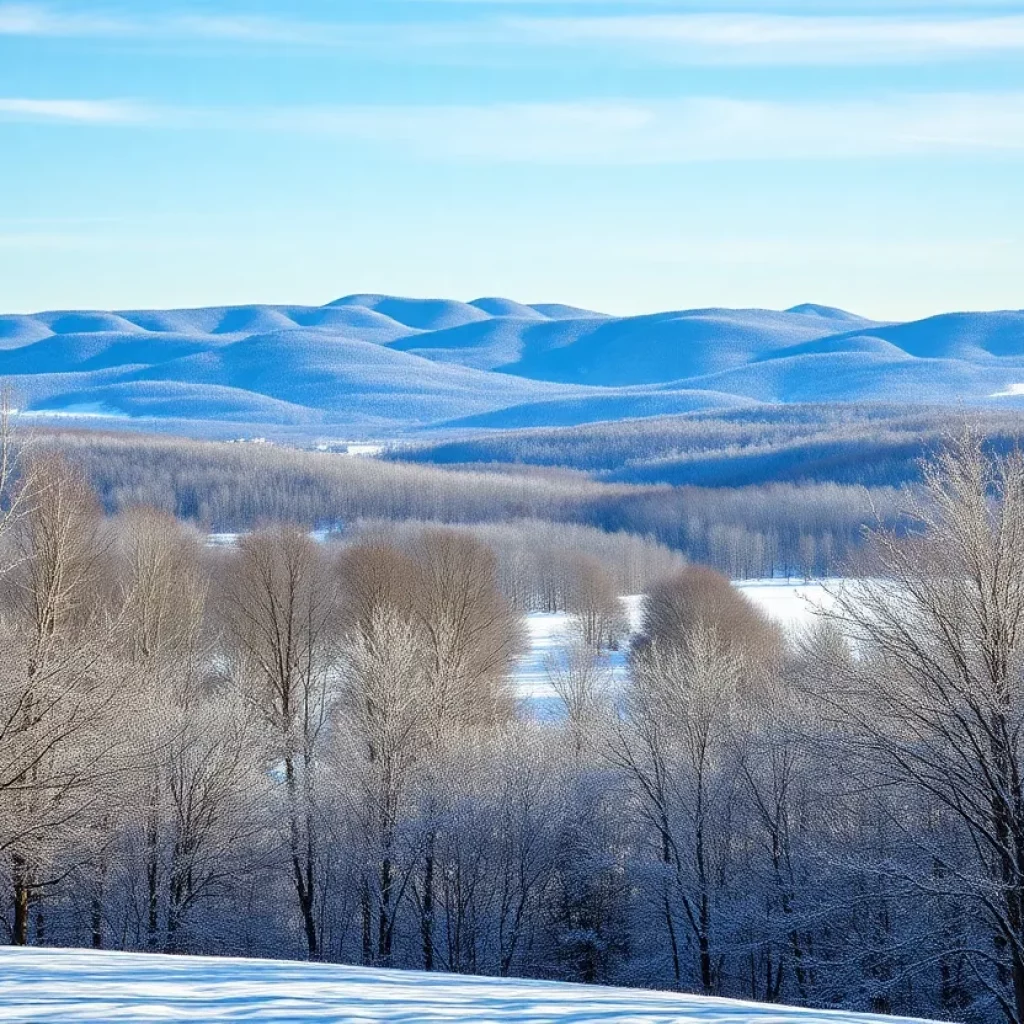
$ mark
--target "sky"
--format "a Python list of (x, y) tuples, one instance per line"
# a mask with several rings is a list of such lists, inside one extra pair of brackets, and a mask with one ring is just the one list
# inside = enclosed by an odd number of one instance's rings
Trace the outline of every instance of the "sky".
[(804, 301), (835, 305), (880, 318), (903, 319), (953, 310), (1024, 307), (1024, 2), (970, 0), (561, 0), (155, 0), (35, 3), (0, 0), (0, 313), (79, 308), (123, 309), (264, 302), (321, 304), (355, 292), (570, 303), (617, 314), (709, 306), (785, 308)]

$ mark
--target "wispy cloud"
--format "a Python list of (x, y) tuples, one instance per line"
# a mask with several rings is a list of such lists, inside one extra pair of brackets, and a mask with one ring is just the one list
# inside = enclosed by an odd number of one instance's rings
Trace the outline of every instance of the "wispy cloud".
[(57, 99), (0, 98), (0, 120), (18, 120), (75, 123), (93, 125), (139, 124), (154, 119), (154, 112), (141, 105), (127, 101), (111, 100)]
[(35, 37), (48, 37), (112, 36), (130, 34), (138, 30), (138, 23), (121, 17), (105, 16), (98, 12), (83, 13), (31, 3), (0, 3), (0, 35)]
[[(932, 0), (921, 14), (904, 6), (901, 13), (861, 0), (858, 15), (830, 13), (819, 2), (805, 14), (736, 9), (727, 13), (685, 12), (670, 0), (645, 0), (638, 4), (617, 4), (615, 13), (572, 14), (572, 3), (546, 4), (541, 0), (448, 0), (479, 8), (476, 14), (432, 21), (404, 20), (382, 23), (353, 18), (325, 21), (251, 14), (211, 15), (189, 10), (150, 14), (33, 3), (0, 2), (0, 35), (32, 37), (102, 37), (146, 42), (191, 41), (243, 45), (319, 47), (367, 47), (443, 60), (454, 51), (476, 52), (481, 48), (596, 48), (606, 52), (642, 53), (649, 58), (692, 64), (759, 64), (768, 65), (897, 62), (975, 57), (979, 55), (1024, 52), (1024, 13), (1008, 13), (970, 14), (956, 4), (941, 16), (934, 13), (942, 0)], [(419, 5), (407, 0), (410, 11)]]
[(611, 15), (552, 17), (519, 17), (508, 21), (511, 28), (524, 39), (545, 46), (598, 46), (620, 50), (640, 48), (680, 62), (695, 63), (799, 64), (896, 62), (1024, 51), (1024, 15), (946, 18), (876, 16), (819, 16), (768, 14), (647, 14), (637, 15)]
[(0, 3), (0, 35), (34, 37), (97, 37), (157, 41), (205, 40), (284, 45), (332, 46), (344, 42), (352, 36), (354, 27), (342, 22), (326, 23), (257, 15), (211, 15), (186, 11), (161, 14), (139, 14), (107, 13), (101, 10), (74, 10), (64, 6), (28, 3)]
[(708, 97), (649, 103), (617, 102), (431, 107), (327, 107), (264, 111), (247, 115), (267, 129), (326, 134), (414, 150), (431, 158), (558, 164), (618, 165), (675, 164), (706, 161), (841, 159), (963, 152), (1024, 153), (1024, 93), (901, 96), (869, 101), (823, 102), (774, 102)]
[(581, 165), (665, 165), (712, 161), (793, 160), (833, 160), (965, 153), (1024, 156), (1024, 92), (898, 95), (869, 100), (829, 101), (769, 101), (715, 97), (693, 97), (668, 101), (642, 101), (412, 106), (298, 106), (221, 108), (145, 106), (125, 101), (0, 99), (0, 118), (101, 125), (155, 125), (166, 129), (318, 136), (445, 161)]

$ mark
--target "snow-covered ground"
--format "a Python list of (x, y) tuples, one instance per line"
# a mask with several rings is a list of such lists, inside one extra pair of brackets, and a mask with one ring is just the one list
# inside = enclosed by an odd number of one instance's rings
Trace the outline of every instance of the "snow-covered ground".
[(769, 579), (739, 582), (735, 585), (767, 614), (778, 621), (788, 630), (801, 630), (814, 622), (816, 607), (827, 607), (832, 603), (828, 589), (838, 587), (839, 581), (794, 582), (790, 580)]
[(285, 962), (69, 950), (0, 947), (0, 1022), (71, 1024), (132, 1024), (139, 1022), (207, 1024), (235, 1021), (267, 1021), (285, 1024), (561, 1024), (892, 1024), (897, 1018), (794, 1008), (659, 992)]
[[(564, 613), (532, 613), (526, 618), (530, 641), (529, 650), (520, 661), (515, 674), (515, 686), (518, 699), (528, 704), (532, 712), (540, 717), (547, 717), (557, 704), (557, 697), (551, 686), (547, 669), (550, 659), (558, 657), (571, 644), (571, 628), (569, 616)], [(829, 605), (828, 584), (821, 582), (804, 583), (771, 579), (739, 582), (735, 585), (768, 615), (780, 622), (787, 630), (798, 631), (813, 623), (816, 607)], [(623, 680), (627, 669), (628, 643), (607, 655), (607, 665), (613, 685)], [(640, 627), (642, 596), (623, 597), (632, 631)]]

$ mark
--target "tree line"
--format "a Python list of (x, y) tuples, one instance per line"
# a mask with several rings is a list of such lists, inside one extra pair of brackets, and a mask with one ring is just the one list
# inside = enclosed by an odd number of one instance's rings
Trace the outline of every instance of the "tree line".
[[(512, 607), (523, 612), (562, 612), (579, 608), (580, 594), (594, 587), (612, 595), (642, 595), (650, 584), (688, 562), (679, 552), (650, 539), (625, 531), (609, 532), (583, 525), (531, 519), (448, 526), (450, 530), (475, 538), (494, 554), (497, 585)], [(403, 548), (415, 545), (424, 532), (440, 525), (418, 520), (358, 520), (344, 536), (347, 542), (364, 542), (375, 538)]]
[[(425, 442), (394, 450), (391, 458), (440, 465), (508, 465), (574, 468), (606, 482), (656, 483), (708, 487), (744, 487), (775, 482), (858, 484), (871, 487), (894, 486), (920, 482), (920, 459), (941, 449), (950, 418), (949, 407), (875, 403), (759, 404), (738, 408), (556, 427), (492, 431), (466, 437)], [(1020, 441), (1024, 430), (1019, 409), (974, 410), (971, 416), (993, 446), (1003, 451)]]
[(58, 451), (83, 471), (109, 514), (138, 505), (153, 506), (210, 531), (246, 531), (268, 522), (291, 522), (312, 529), (346, 529), (363, 520), (415, 520), (479, 526), (497, 533), (516, 520), (528, 525), (541, 521), (614, 534), (633, 534), (739, 578), (833, 575), (859, 544), (865, 526), (878, 520), (896, 523), (901, 498), (898, 489), (829, 482), (761, 484), (739, 488), (654, 485), (605, 482), (568, 469), (504, 465), (448, 467), (357, 458), (269, 446), (241, 445), (126, 434), (57, 431), (37, 434), (35, 447)]

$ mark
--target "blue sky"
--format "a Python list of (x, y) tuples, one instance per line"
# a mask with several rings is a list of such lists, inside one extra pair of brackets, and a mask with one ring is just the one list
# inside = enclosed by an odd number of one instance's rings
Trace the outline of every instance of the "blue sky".
[(0, 0), (0, 311), (273, 302), (321, 303), (358, 290), (468, 298), (499, 294), (525, 301), (563, 301), (621, 313), (710, 305), (784, 307), (804, 300), (835, 304), (874, 316), (904, 318), (945, 310), (1024, 307), (1024, 3), (728, 0), (603, 0), (273, 0), (10, 3)]

